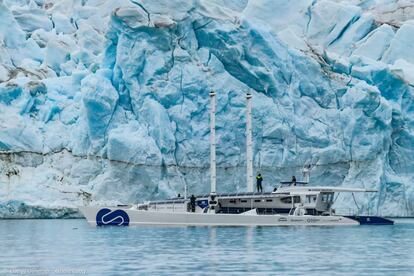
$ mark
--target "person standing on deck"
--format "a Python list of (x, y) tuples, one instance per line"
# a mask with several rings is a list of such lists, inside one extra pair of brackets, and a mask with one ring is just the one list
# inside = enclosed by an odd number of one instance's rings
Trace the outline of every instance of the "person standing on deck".
[(191, 212), (195, 213), (193, 212), (195, 212), (196, 204), (196, 197), (193, 195), (191, 195), (190, 200), (190, 204)]
[(292, 176), (292, 179), (291, 184), (294, 186), (296, 186), (296, 177), (294, 176)]
[(263, 178), (260, 173), (256, 176), (257, 192), (261, 192), (263, 191), (262, 188), (262, 184)]

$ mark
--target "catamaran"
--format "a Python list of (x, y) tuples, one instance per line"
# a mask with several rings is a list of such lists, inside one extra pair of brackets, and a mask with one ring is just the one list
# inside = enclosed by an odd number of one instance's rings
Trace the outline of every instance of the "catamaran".
[(253, 189), (253, 152), (251, 115), (252, 111), (251, 94), (247, 93), (246, 136), (246, 152), (247, 166), (246, 170), (247, 192), (243, 193), (229, 193), (217, 194), (216, 189), (216, 155), (215, 132), (216, 92), (210, 92), (210, 175), (211, 189), (209, 194), (187, 197), (186, 189), (184, 197), (179, 197), (136, 204), (113, 206), (83, 206), (79, 208), (90, 224), (99, 226), (108, 225), (173, 225), (196, 226), (288, 226), (292, 225), (339, 226), (368, 224), (383, 225), (393, 224), (392, 220), (377, 216), (349, 215), (337, 215), (333, 206), (335, 199), (335, 194), (344, 193), (369, 193), (377, 191), (371, 189), (318, 186), (309, 186), (310, 167), (305, 165), (305, 181), (296, 181), (282, 182), (271, 192), (255, 193)]

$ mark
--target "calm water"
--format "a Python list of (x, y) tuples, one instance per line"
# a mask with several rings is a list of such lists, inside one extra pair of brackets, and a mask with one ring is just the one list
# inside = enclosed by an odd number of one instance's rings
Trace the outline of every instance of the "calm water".
[(393, 226), (316, 227), (91, 227), (83, 220), (0, 220), (0, 275), (29, 273), (33, 275), (59, 275), (77, 274), (100, 275), (170, 275), (175, 273), (196, 275), (218, 273), (240, 274), (305, 275), (380, 275), (414, 275), (414, 220), (405, 220)]

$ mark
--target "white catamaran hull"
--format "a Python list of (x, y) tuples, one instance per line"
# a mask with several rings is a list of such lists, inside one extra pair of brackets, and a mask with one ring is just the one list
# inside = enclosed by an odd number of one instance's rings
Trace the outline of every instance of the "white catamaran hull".
[[(366, 189), (327, 187), (298, 187), (308, 182), (297, 182), (294, 176), (290, 182), (281, 182), (281, 184), (289, 184), (289, 187), (281, 185), (274, 189), (272, 193), (253, 193), (253, 151), (251, 117), (251, 94), (247, 93), (246, 135), (247, 193), (226, 194), (218, 195), (216, 189), (216, 156), (215, 121), (216, 104), (215, 99), (216, 93), (212, 90), (209, 95), (211, 100), (210, 109), (210, 181), (211, 185), (210, 194), (197, 197), (193, 195), (188, 199), (186, 185), (184, 198), (177, 197), (160, 201), (155, 201), (121, 207), (83, 207), (79, 208), (90, 224), (99, 226), (104, 225), (175, 225), (196, 226), (201, 225), (224, 226), (288, 226), (292, 225), (339, 226), (367, 224), (384, 225), (394, 224), (391, 220), (375, 216), (336, 216), (332, 208), (335, 192), (372, 192)], [(307, 180), (309, 179), (310, 167), (306, 167)]]
[(91, 225), (173, 225), (198, 226), (289, 226), (294, 225), (335, 226), (360, 225), (355, 220), (340, 216), (314, 216), (306, 215), (302, 216), (280, 215), (259, 215), (250, 213), (244, 214), (223, 214), (179, 212), (170, 212), (150, 211), (131, 209), (125, 209), (118, 207), (94, 207), (79, 207), (80, 210)]

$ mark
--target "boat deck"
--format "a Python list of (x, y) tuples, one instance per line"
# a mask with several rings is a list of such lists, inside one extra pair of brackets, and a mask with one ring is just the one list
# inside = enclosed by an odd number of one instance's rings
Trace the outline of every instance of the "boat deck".
[[(228, 193), (216, 194), (216, 198), (222, 199), (225, 198), (265, 198), (274, 197), (280, 195), (289, 195), (289, 192), (283, 193), (275, 193), (271, 192), (257, 193), (239, 192), (241, 193)], [(156, 200), (150, 201), (150, 204), (167, 204), (176, 203), (174, 204), (184, 203), (190, 200), (190, 198), (185, 199), (181, 197), (174, 197), (176, 198), (172, 198), (163, 200)], [(202, 195), (195, 195), (197, 201), (198, 200), (204, 200), (209, 198), (210, 194), (204, 194)]]

